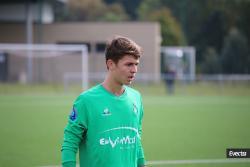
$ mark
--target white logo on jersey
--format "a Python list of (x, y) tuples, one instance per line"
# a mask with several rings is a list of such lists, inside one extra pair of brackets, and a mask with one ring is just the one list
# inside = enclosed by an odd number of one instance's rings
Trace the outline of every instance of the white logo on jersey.
[(109, 131), (123, 130), (121, 129), (125, 130), (129, 130), (134, 131), (139, 139), (140, 139), (140, 135), (139, 134), (138, 129), (137, 129), (133, 127), (127, 127), (123, 126), (125, 127), (118, 127), (109, 129), (102, 132), (102, 133), (111, 132)]
[(120, 144), (123, 145), (127, 145), (134, 144), (136, 140), (136, 136), (132, 137), (128, 136), (124, 137), (117, 137), (113, 140), (109, 137), (108, 139), (102, 138), (100, 140), (100, 145), (106, 145), (110, 144), (112, 148), (113, 148)]
[(110, 136), (105, 138), (100, 138), (99, 143), (99, 144), (103, 146), (105, 145), (109, 145), (113, 148), (117, 147), (115, 146), (120, 146), (120, 149), (129, 148), (134, 147), (134, 145), (137, 139), (141, 140), (140, 139), (140, 136), (137, 129), (133, 127), (115, 127), (117, 128), (112, 128), (104, 131), (101, 133), (107, 133), (107, 132), (123, 130), (128, 130), (134, 132), (134, 136), (133, 134), (132, 137), (129, 135), (119, 136), (115, 138), (111, 138)]
[(111, 112), (107, 109), (109, 108), (105, 108), (102, 114), (103, 116), (107, 116), (111, 115)]

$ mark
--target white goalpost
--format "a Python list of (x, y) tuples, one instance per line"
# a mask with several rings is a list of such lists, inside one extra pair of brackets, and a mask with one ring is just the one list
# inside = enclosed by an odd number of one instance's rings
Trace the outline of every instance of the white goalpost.
[(194, 81), (196, 76), (195, 75), (195, 68), (196, 64), (195, 59), (195, 48), (193, 47), (168, 47), (164, 46), (166, 47), (161, 47), (161, 55), (162, 61), (161, 59), (162, 66), (161, 64), (162, 71), (164, 71), (169, 70), (169, 69), (174, 71), (177, 79), (184, 80)]
[(87, 90), (89, 85), (88, 68), (88, 51), (86, 45), (44, 44), (0, 44), (0, 60), (2, 61), (0, 65), (4, 66), (5, 72), (1, 75), (6, 75), (4, 81), (9, 82), (35, 83), (41, 82), (44, 83), (50, 82), (57, 83), (65, 82), (64, 79), (64, 75), (67, 73), (80, 73), (81, 78), (81, 86), (83, 90)]

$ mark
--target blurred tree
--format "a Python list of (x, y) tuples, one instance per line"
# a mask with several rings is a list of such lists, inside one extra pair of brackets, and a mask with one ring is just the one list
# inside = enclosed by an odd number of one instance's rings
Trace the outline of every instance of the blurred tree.
[(240, 12), (242, 13), (238, 16), (240, 16), (238, 22), (237, 21), (238, 25), (238, 26), (241, 31), (247, 39), (248, 41), (248, 48), (250, 48), (250, 27), (249, 29), (250, 25), (250, 1), (244, 1), (241, 3), (241, 7)]
[(149, 19), (153, 21), (158, 21), (161, 25), (162, 44), (163, 46), (170, 45), (175, 46), (175, 45), (179, 46), (180, 45), (185, 45), (185, 39), (182, 31), (179, 24), (176, 20), (171, 14), (170, 10), (166, 8), (163, 8), (159, 10), (154, 12), (153, 12), (149, 15)]
[(121, 21), (128, 20), (128, 17), (122, 6), (120, 4), (116, 3), (110, 5), (106, 5), (102, 0), (69, 0), (67, 6), (64, 8), (62, 16), (64, 16), (60, 18), (60, 21)]
[(224, 46), (223, 47), (221, 60), (223, 67), (222, 65), (223, 71), (224, 73), (233, 74), (239, 74), (246, 73), (250, 73), (250, 68), (249, 63), (250, 65), (250, 59), (249, 50), (246, 37), (245, 37), (239, 32), (237, 28), (232, 28), (230, 31), (229, 35), (225, 38)]
[(204, 60), (201, 64), (200, 66), (201, 66), (200, 68), (203, 73), (208, 74), (215, 74), (221, 71), (221, 67), (218, 54), (216, 51), (216, 49), (212, 47), (208, 47), (204, 53)]
[(139, 8), (138, 14), (139, 13), (140, 20), (156, 21), (160, 23), (161, 27), (162, 43), (162, 45), (166, 46), (167, 45), (185, 45), (185, 38), (179, 23), (178, 22), (171, 13), (169, 9), (165, 7), (161, 7), (161, 5), (160, 1), (150, 0), (146, 0)]
[(151, 13), (158, 10), (159, 8), (160, 10), (162, 6), (161, 1), (157, 0), (144, 0), (140, 5), (138, 9), (138, 12), (139, 20), (147, 20), (149, 15), (151, 14), (149, 13)]
[[(84, 21), (89, 20), (95, 20), (95, 19), (100, 17), (103, 15), (103, 11), (106, 11), (106, 7), (104, 3), (100, 0), (69, 0), (68, 5), (68, 7), (71, 13), (70, 19), (75, 20), (80, 20)], [(72, 17), (73, 15), (73, 19)]]
[(110, 5), (107, 7), (106, 13), (105, 11), (103, 14), (104, 15), (97, 19), (100, 21), (109, 21), (114, 22), (125, 21), (129, 19), (128, 15), (127, 15), (122, 7), (119, 3), (115, 3)]
[(142, 1), (143, 0), (104, 0), (105, 3), (109, 4), (118, 3), (122, 5), (125, 10), (127, 14), (128, 16), (129, 14), (130, 20), (136, 20), (138, 19), (138, 15), (137, 11), (139, 6)]
[(205, 57), (208, 47), (213, 47), (218, 54), (219, 58), (221, 56), (223, 45), (224, 47), (224, 39), (227, 33), (230, 29), (230, 27), (236, 26), (247, 38), (250, 42), (250, 9), (250, 1), (248, 0), (209, 0), (180, 0), (176, 1), (170, 0), (158, 0), (159, 6), (166, 6), (170, 9), (173, 14), (180, 22), (185, 35), (186, 40), (188, 44), (195, 46), (197, 51), (196, 56), (196, 62), (200, 65), (204, 64), (203, 62), (208, 59)]
[(215, 52), (220, 53), (222, 47), (225, 34), (226, 34), (224, 26), (223, 17), (222, 13), (218, 11), (215, 11), (211, 12), (200, 26), (200, 28), (196, 33), (192, 40), (191, 39), (190, 44), (196, 46), (196, 48), (198, 52), (197, 62), (201, 64), (204, 60), (206, 58), (202, 56), (206, 55), (203, 53), (206, 52), (207, 47), (212, 47), (217, 51)]

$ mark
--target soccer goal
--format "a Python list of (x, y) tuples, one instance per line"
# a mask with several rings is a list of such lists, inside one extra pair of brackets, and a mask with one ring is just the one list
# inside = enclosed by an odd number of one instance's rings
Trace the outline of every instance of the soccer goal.
[(89, 87), (88, 66), (88, 51), (85, 45), (42, 44), (0, 44), (0, 67), (1, 69), (0, 78), (2, 82), (13, 83), (30, 84), (28, 85), (37, 84), (53, 84), (64, 85), (66, 90), (70, 82), (80, 83), (82, 89), (85, 90)]
[(176, 77), (176, 79), (182, 80), (193, 81), (195, 80), (195, 48), (193, 47), (161, 47), (161, 71), (164, 75), (164, 73), (168, 73), (170, 71), (175, 73)]

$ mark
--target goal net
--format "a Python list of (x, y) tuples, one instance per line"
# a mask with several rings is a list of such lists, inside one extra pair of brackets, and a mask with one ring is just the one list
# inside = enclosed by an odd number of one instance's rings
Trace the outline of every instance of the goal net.
[(88, 87), (89, 82), (88, 77), (88, 53), (86, 45), (73, 45), (51, 44), (0, 44), (0, 78), (1, 82), (26, 84), (30, 85), (37, 84), (45, 84), (62, 85), (66, 89), (68, 89), (70, 85), (79, 85), (85, 91)]

